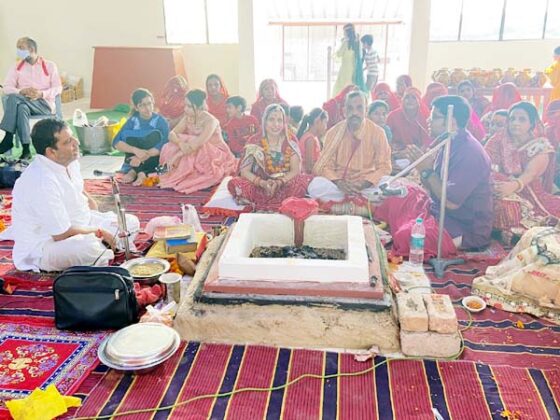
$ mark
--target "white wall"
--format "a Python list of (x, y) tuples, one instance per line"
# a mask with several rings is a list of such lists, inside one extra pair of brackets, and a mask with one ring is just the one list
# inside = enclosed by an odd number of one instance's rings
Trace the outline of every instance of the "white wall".
[(57, 63), (59, 71), (84, 77), (86, 92), (90, 90), (93, 58), (93, 46), (154, 46), (165, 45), (162, 1), (158, 0), (98, 0), (94, 2), (86, 2), (67, 0), (46, 1), (38, 0), (19, 1), (15, 0), (1, 0), (0, 6), (0, 79), (4, 77), (9, 67), (15, 60), (16, 39), (28, 35), (37, 41), (40, 55)]
[[(10, 65), (15, 62), (16, 40), (23, 36), (30, 36), (38, 42), (40, 55), (57, 63), (60, 72), (84, 77), (86, 96), (90, 91), (93, 66), (93, 46), (157, 46), (166, 45), (162, 0), (98, 0), (91, 2), (64, 0), (47, 1), (37, 0), (18, 1), (14, 0), (0, 0), (0, 81), (4, 78)], [(214, 72), (221, 75), (232, 94), (237, 94), (239, 89), (239, 46), (235, 45), (186, 45), (183, 49), (186, 70), (192, 87), (203, 87), (207, 74)]]

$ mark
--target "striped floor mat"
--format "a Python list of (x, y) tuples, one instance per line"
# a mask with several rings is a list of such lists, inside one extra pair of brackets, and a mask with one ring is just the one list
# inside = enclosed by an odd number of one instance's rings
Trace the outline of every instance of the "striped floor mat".
[[(362, 375), (323, 379), (305, 378), (286, 389), (269, 392), (247, 392), (224, 398), (212, 398), (200, 400), (157, 413), (137, 414), (119, 418), (140, 420), (145, 419), (262, 419), (336, 419), (433, 419), (435, 408), (444, 419), (478, 419), (501, 418), (501, 414), (510, 413), (520, 419), (540, 419), (559, 418), (560, 388), (560, 371), (496, 366), (464, 361), (444, 362), (404, 360), (387, 361), (379, 357), (374, 360), (378, 367)], [(269, 388), (285, 384), (303, 374), (327, 375), (357, 372), (372, 368), (372, 362), (356, 363), (352, 355), (310, 350), (294, 350), (257, 346), (237, 346), (190, 343), (183, 344), (174, 357), (151, 373), (137, 376), (111, 371), (89, 392), (84, 404), (73, 416), (92, 417), (120, 413), (139, 408), (163, 407), (179, 403), (200, 395), (222, 393), (249, 387)]]

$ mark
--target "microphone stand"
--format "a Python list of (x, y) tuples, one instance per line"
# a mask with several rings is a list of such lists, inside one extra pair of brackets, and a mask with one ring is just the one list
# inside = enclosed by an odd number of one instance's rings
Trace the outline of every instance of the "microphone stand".
[(446, 132), (436, 138), (439, 143), (405, 168), (395, 175), (388, 179), (379, 186), (380, 190), (384, 191), (397, 179), (406, 175), (423, 161), (444, 147), (444, 154), (442, 164), (443, 173), (442, 174), (442, 184), (440, 206), (437, 249), (437, 257), (429, 260), (430, 265), (434, 268), (434, 271), (437, 278), (442, 278), (445, 270), (447, 266), (451, 265), (464, 263), (464, 259), (453, 259), (447, 260), (441, 257), (443, 236), (446, 209), (447, 193), (448, 167), (449, 165), (451, 141), (455, 134), (451, 132), (452, 125), (453, 105), (449, 105), (447, 111)]
[(126, 215), (124, 207), (122, 205), (120, 197), (120, 190), (117, 182), (114, 176), (110, 176), (110, 179), (112, 187), (112, 191), (114, 198), (116, 209), (118, 224), (118, 230), (117, 237), (121, 237), (123, 239), (125, 250), (125, 261), (129, 260), (131, 256), (130, 245), (129, 239), (130, 233), (128, 230), (126, 220)]
[[(442, 166), (442, 186), (440, 204), (440, 208), (437, 249), (437, 257), (429, 259), (429, 262), (434, 269), (435, 274), (437, 278), (443, 278), (445, 269), (450, 265), (463, 264), (465, 260), (461, 259), (451, 259), (447, 260), (441, 257), (445, 217), (446, 212), (447, 192), (448, 173), (450, 156), (451, 140), (450, 136), (445, 145)], [(453, 109), (454, 109), (453, 105), (448, 105), (446, 127), (448, 132), (450, 132), (452, 124)]]

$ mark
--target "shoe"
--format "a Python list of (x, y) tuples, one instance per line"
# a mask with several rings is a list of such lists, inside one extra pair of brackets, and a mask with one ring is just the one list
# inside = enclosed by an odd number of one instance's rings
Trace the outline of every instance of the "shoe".
[(22, 153), (19, 158), (21, 160), (30, 160), (32, 156), (30, 150), (30, 149), (28, 144), (22, 144), (23, 148)]
[(13, 145), (13, 134), (11, 133), (6, 133), (5, 137), (4, 138), (0, 144), (0, 154), (4, 154), (5, 153), (12, 149)]
[(22, 152), (21, 156), (17, 159), (22, 160), (29, 160), (33, 157), (32, 156), (31, 152), (27, 151), (28, 152)]

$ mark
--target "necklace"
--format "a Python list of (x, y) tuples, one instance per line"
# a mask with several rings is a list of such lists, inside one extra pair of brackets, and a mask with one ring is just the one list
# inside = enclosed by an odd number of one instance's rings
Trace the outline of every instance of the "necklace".
[(261, 144), (264, 152), (265, 158), (266, 169), (269, 174), (284, 173), (290, 171), (290, 162), (293, 151), (291, 147), (287, 147), (285, 152), (279, 151), (271, 151), (269, 141), (265, 138), (261, 138)]

